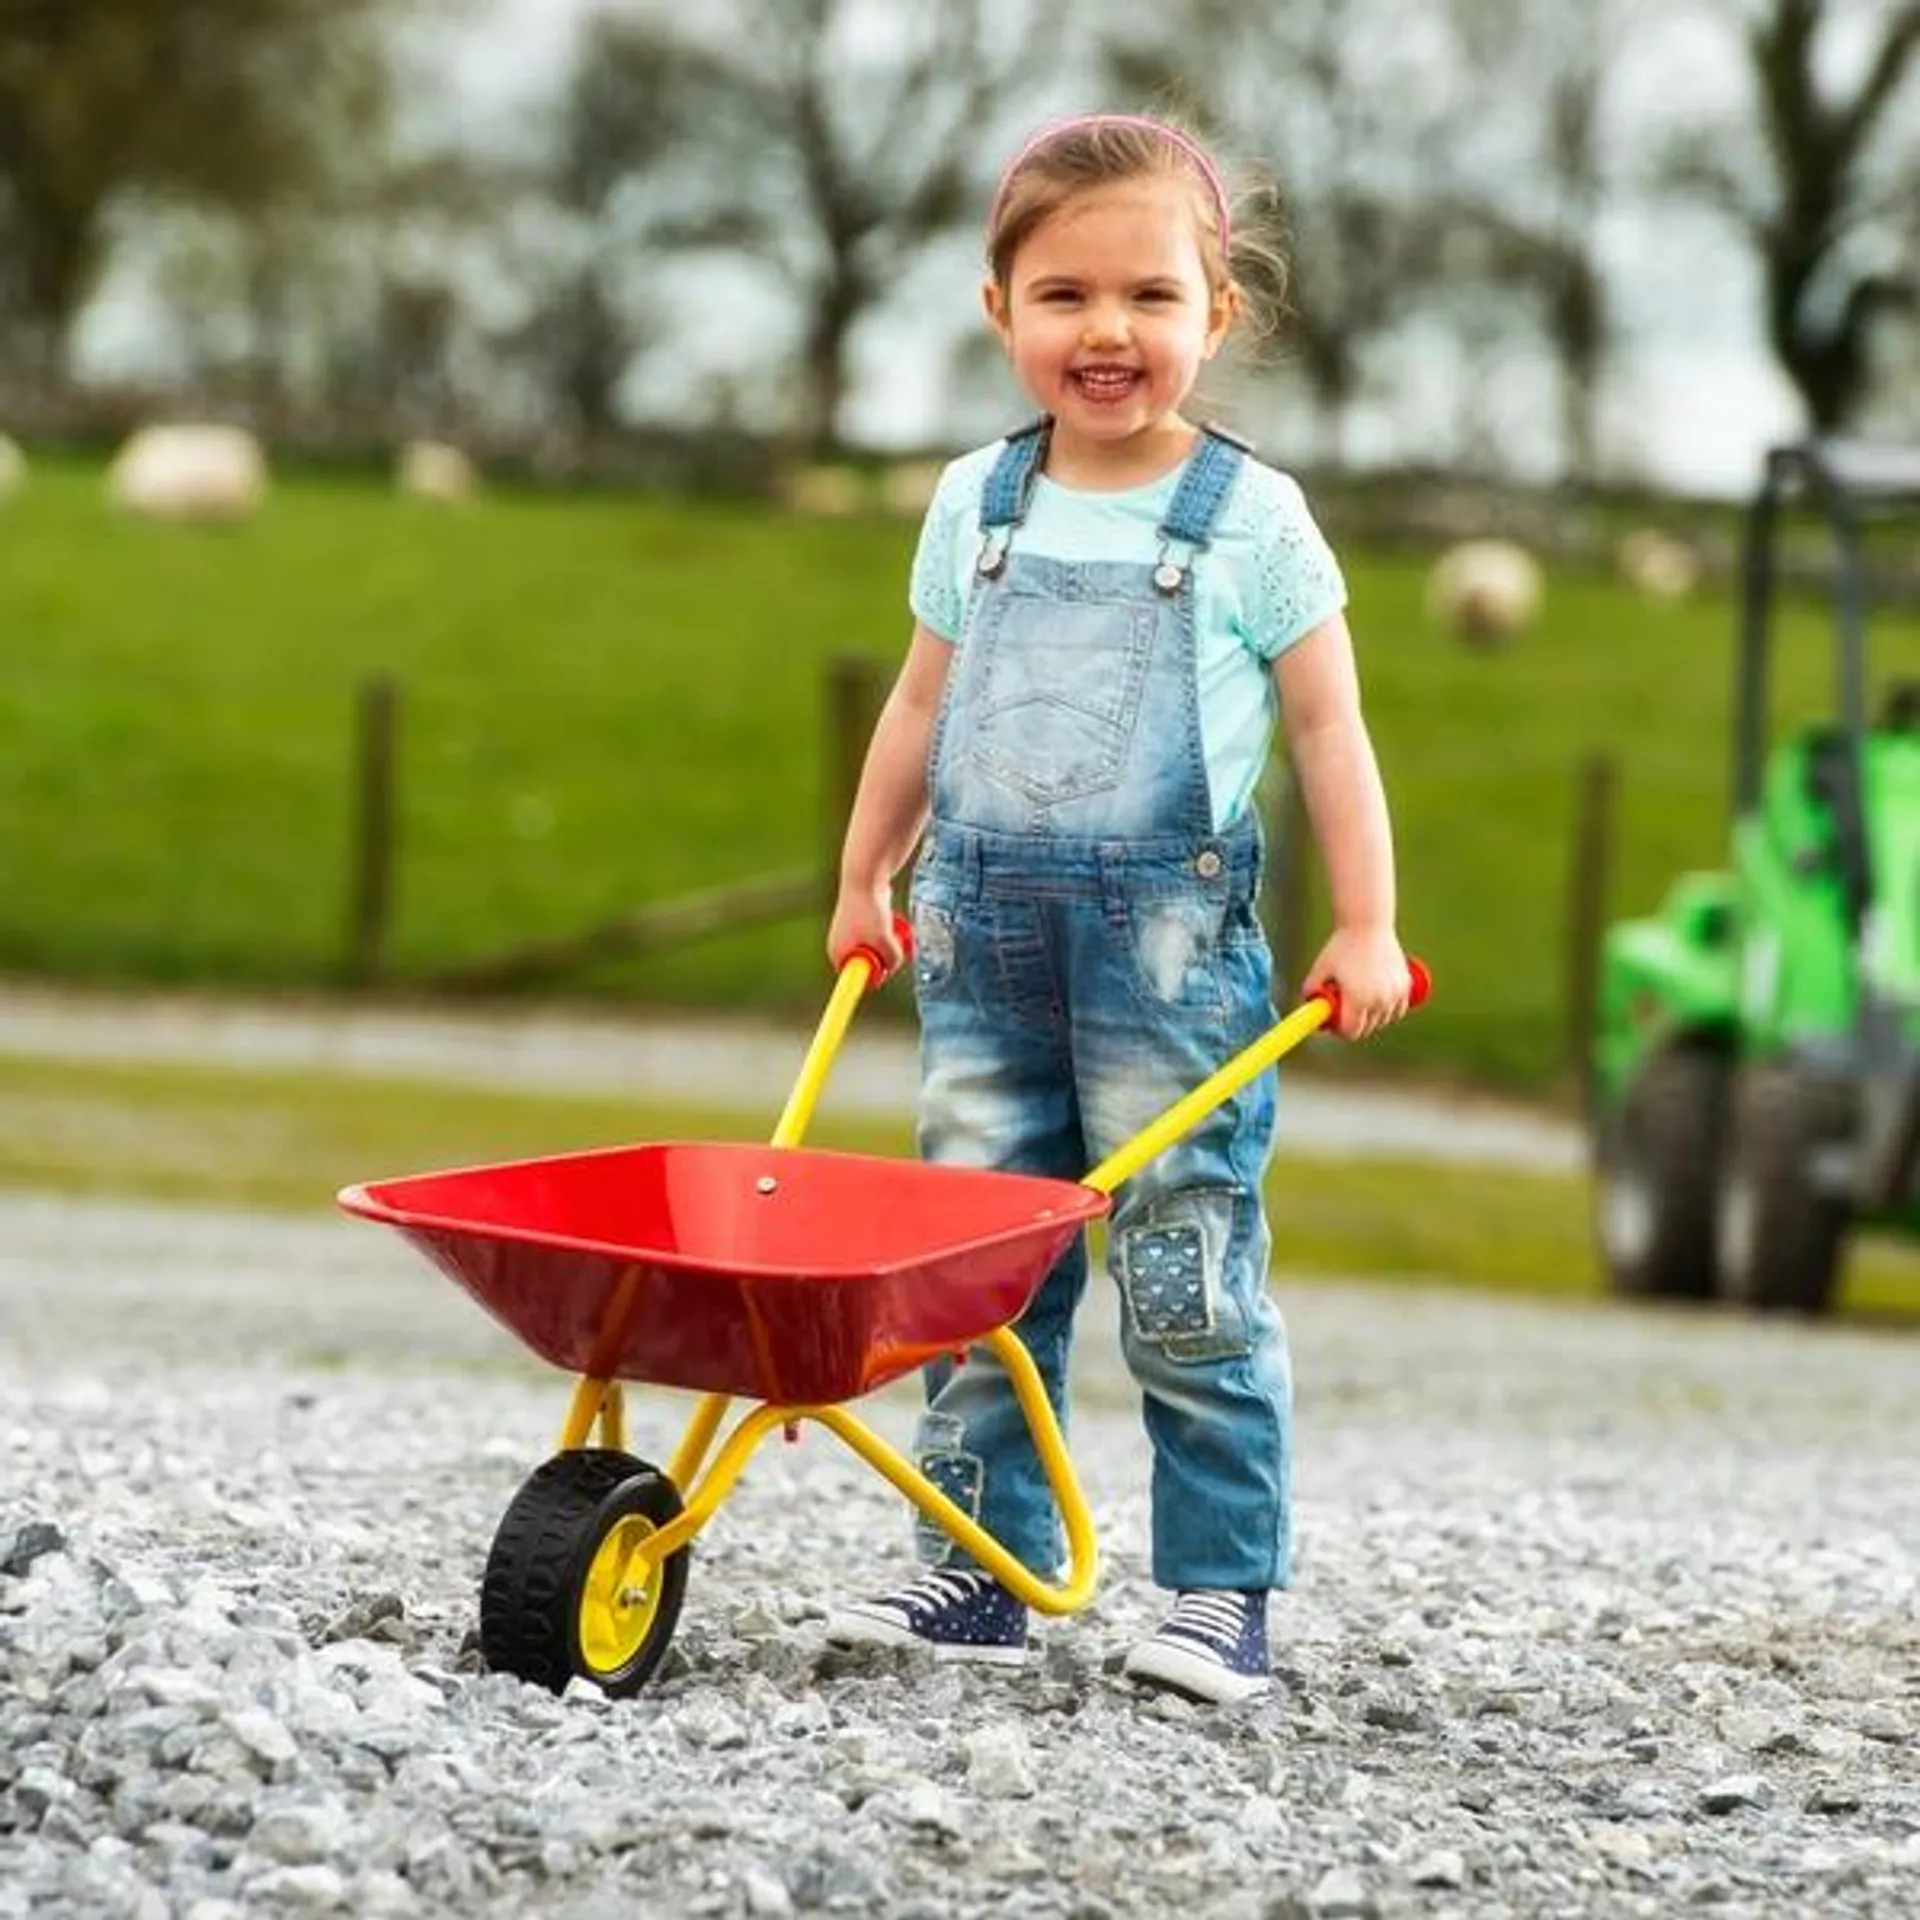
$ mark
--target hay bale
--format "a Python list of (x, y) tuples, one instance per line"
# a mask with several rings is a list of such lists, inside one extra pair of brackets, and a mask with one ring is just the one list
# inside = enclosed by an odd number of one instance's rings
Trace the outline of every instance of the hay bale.
[(1701, 558), (1689, 544), (1657, 528), (1637, 528), (1623, 536), (1615, 553), (1616, 566), (1623, 579), (1643, 594), (1660, 600), (1679, 600), (1694, 593), (1701, 578)]
[(785, 476), (780, 491), (784, 503), (793, 512), (814, 517), (847, 517), (861, 512), (868, 504), (868, 487), (865, 478), (857, 469), (838, 465), (813, 465), (797, 469)]
[(1442, 553), (1428, 574), (1425, 597), (1429, 618), (1457, 638), (1474, 646), (1494, 646), (1524, 629), (1536, 618), (1545, 592), (1541, 566), (1526, 548), (1507, 540), (1479, 539), (1458, 543)]
[(403, 495), (453, 505), (471, 500), (479, 490), (479, 474), (473, 461), (462, 449), (449, 443), (436, 441), (411, 441), (401, 448), (396, 467), (396, 486)]
[(941, 463), (928, 461), (892, 462), (882, 473), (880, 480), (880, 502), (884, 511), (900, 517), (917, 519), (924, 516), (933, 499), (944, 469)]
[(110, 502), (119, 509), (162, 521), (227, 524), (248, 520), (258, 511), (267, 490), (267, 464), (257, 438), (243, 427), (213, 424), (171, 424), (140, 428), (125, 442), (109, 467), (106, 484)]

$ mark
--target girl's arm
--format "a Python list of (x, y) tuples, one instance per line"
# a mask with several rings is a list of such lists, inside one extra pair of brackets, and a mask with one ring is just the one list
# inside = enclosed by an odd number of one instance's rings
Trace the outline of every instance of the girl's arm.
[(1278, 656), (1273, 669), (1290, 756), (1328, 878), (1334, 930), (1300, 984), (1306, 993), (1329, 978), (1340, 986), (1340, 1032), (1359, 1039), (1406, 1013), (1410, 978), (1395, 931), (1396, 895), (1391, 829), (1386, 797), (1362, 711), (1351, 637), (1344, 616), (1336, 613)]
[(950, 643), (917, 622), (907, 656), (881, 711), (864, 762), (843, 845), (837, 900), (828, 932), (828, 955), (833, 964), (856, 947), (867, 946), (898, 966), (903, 956), (892, 927), (892, 881), (913, 851), (928, 816), (927, 772), (931, 735), (943, 695), (953, 649)]

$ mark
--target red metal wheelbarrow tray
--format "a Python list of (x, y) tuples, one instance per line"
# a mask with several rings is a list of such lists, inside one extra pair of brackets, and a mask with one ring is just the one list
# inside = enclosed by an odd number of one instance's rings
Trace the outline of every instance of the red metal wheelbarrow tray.
[(1080, 1183), (862, 1154), (741, 1143), (653, 1142), (412, 1176), (348, 1188), (339, 1198), (348, 1211), (396, 1227), (539, 1356), (572, 1373), (761, 1399), (775, 1405), (820, 1405), (854, 1398), (1016, 1320), (1075, 1232), (1107, 1210), (1108, 1196)]

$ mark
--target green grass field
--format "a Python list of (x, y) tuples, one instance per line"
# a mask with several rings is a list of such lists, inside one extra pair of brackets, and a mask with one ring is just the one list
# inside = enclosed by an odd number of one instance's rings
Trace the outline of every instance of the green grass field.
[[(402, 815), (393, 960), (400, 981), (532, 940), (561, 937), (649, 901), (816, 861), (824, 844), (822, 666), (839, 650), (898, 655), (911, 527), (894, 521), (799, 521), (763, 507), (628, 497), (495, 494), (466, 511), (435, 510), (358, 481), (282, 483), (256, 526), (226, 533), (155, 528), (109, 515), (93, 467), (43, 462), (0, 528), (0, 970), (104, 981), (312, 986), (337, 976), (347, 914), (350, 740), (356, 687), (370, 674), (394, 675), (402, 690)], [(1622, 768), (1616, 908), (1647, 910), (1676, 870), (1718, 859), (1724, 811), (1729, 614), (1721, 600), (1655, 606), (1598, 577), (1555, 577), (1543, 623), (1502, 655), (1474, 654), (1433, 633), (1421, 618), (1419, 560), (1347, 553), (1372, 722), (1397, 813), (1406, 939), (1432, 960), (1440, 986), (1431, 1009), (1373, 1050), (1378, 1068), (1532, 1087), (1551, 1085), (1561, 1063), (1568, 843), (1576, 763), (1594, 748), (1618, 752)], [(797, 921), (595, 971), (578, 990), (661, 1002), (812, 1010), (825, 985), (817, 925)], [(1819, 614), (1794, 610), (1782, 698), (1806, 708), (1827, 684)], [(1920, 661), (1920, 630), (1909, 617), (1892, 632), (1895, 656)]]

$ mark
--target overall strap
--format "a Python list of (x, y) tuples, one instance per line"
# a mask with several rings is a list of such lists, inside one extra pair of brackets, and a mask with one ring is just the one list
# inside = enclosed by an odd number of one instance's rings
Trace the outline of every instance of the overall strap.
[(1165, 519), (1158, 531), (1162, 551), (1153, 576), (1156, 587), (1165, 594), (1176, 593), (1190, 568), (1195, 553), (1209, 546), (1215, 524), (1250, 451), (1249, 443), (1210, 422), (1203, 427), (1201, 439), (1180, 480)]
[(978, 574), (994, 578), (1004, 569), (1007, 547), (1013, 532), (1026, 517), (1036, 477), (1045, 461), (1051, 420), (1043, 415), (1008, 436), (982, 489), (980, 523), (984, 537), (976, 565)]

